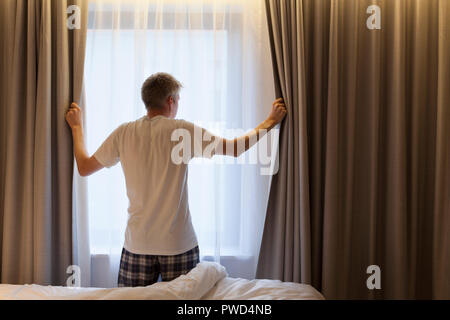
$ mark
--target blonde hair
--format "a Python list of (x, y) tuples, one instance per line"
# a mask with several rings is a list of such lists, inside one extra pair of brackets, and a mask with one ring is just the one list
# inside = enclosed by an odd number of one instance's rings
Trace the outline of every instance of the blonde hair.
[(160, 108), (164, 107), (167, 98), (171, 96), (175, 99), (181, 87), (183, 87), (181, 83), (171, 75), (167, 73), (161, 72), (153, 74), (145, 80), (142, 86), (141, 91), (141, 96), (147, 110), (151, 108)]

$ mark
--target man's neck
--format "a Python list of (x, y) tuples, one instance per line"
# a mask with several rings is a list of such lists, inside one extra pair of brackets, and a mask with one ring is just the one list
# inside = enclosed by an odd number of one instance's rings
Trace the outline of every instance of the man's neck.
[(168, 112), (161, 111), (157, 110), (151, 110), (147, 112), (147, 117), (150, 119), (154, 117), (159, 116), (161, 115), (165, 117), (169, 117), (170, 116)]

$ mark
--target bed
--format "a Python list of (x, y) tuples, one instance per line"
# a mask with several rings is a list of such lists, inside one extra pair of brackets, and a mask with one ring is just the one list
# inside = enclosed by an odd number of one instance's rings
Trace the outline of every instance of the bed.
[(131, 299), (136, 300), (149, 299), (162, 300), (237, 300), (258, 299), (265, 300), (269, 299), (306, 300), (323, 300), (324, 298), (319, 292), (310, 285), (288, 282), (282, 282), (278, 280), (268, 280), (262, 279), (250, 280), (229, 277), (224, 267), (214, 262), (201, 262), (187, 274), (179, 277), (169, 282), (159, 282), (149, 286), (143, 287), (103, 288), (79, 288), (59, 286), (45, 286), (33, 284), (18, 285), (0, 284), (0, 300), (108, 300), (126, 300)]

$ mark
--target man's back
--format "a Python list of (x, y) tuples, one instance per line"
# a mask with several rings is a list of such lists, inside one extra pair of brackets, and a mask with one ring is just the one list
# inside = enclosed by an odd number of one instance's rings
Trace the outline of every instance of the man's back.
[(187, 164), (183, 162), (176, 164), (171, 158), (173, 148), (178, 142), (171, 139), (172, 133), (177, 129), (183, 128), (193, 136), (194, 125), (186, 121), (172, 119), (162, 116), (157, 116), (150, 119), (146, 115), (138, 120), (121, 125), (111, 134), (94, 155), (97, 160), (108, 168), (120, 161), (124, 172), (129, 203), (129, 214), (124, 246), (130, 252), (141, 254), (164, 255), (173, 255), (182, 253), (196, 246), (197, 240), (192, 224), (188, 204), (187, 177)]

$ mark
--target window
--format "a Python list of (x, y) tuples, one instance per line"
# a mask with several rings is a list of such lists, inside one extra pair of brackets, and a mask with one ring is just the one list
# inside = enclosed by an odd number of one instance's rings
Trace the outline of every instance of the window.
[[(250, 29), (245, 30), (247, 9), (244, 5), (202, 6), (187, 4), (180, 6), (166, 5), (159, 7), (151, 1), (144, 8), (137, 1), (134, 6), (122, 6), (91, 4), (88, 26), (85, 73), (85, 84), (87, 101), (86, 120), (86, 139), (89, 153), (93, 154), (108, 135), (122, 123), (135, 120), (147, 113), (140, 97), (140, 89), (143, 82), (150, 74), (161, 71), (173, 74), (183, 85), (177, 118), (189, 120), (225, 137), (231, 137), (241, 133), (229, 129), (243, 128), (250, 129), (264, 119), (271, 105), (273, 94), (258, 77), (262, 75), (272, 78), (272, 74), (264, 75), (270, 68), (270, 55), (267, 45), (262, 62), (261, 42), (253, 46), (245, 39)], [(256, 267), (255, 242), (262, 232), (268, 188), (270, 177), (259, 175), (257, 165), (241, 165), (230, 159), (224, 160), (216, 156), (211, 160), (192, 161), (189, 165), (188, 185), (190, 210), (202, 257), (219, 260), (228, 257), (243, 259), (250, 257), (251, 271)], [(112, 168), (103, 170), (88, 178), (88, 201), (90, 246), (91, 254), (113, 254), (118, 256), (122, 250), (124, 231), (126, 226), (128, 202), (122, 170), (119, 164)], [(265, 107), (261, 107), (261, 102), (266, 96)], [(247, 84), (249, 77), (254, 81)]]

